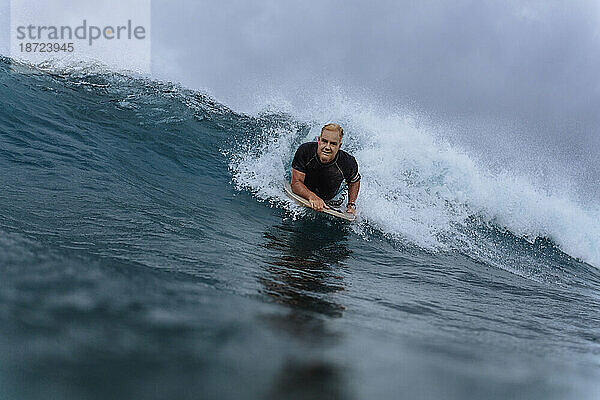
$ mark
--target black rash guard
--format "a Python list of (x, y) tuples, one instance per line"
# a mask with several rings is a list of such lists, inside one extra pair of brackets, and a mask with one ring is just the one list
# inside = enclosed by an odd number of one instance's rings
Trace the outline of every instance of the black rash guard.
[(339, 150), (334, 159), (330, 162), (325, 164), (321, 162), (317, 154), (318, 142), (309, 142), (301, 145), (296, 152), (292, 164), (292, 168), (306, 174), (304, 182), (305, 186), (325, 201), (332, 199), (337, 193), (343, 180), (349, 184), (359, 181), (361, 177), (358, 171), (358, 165), (354, 157), (342, 150)]

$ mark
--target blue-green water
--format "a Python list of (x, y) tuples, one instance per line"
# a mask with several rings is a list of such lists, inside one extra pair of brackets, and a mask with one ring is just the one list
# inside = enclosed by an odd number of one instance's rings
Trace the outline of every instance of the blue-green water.
[[(8, 58), (0, 60), (0, 397), (10, 399), (199, 399), (369, 399), (382, 398), (591, 399), (600, 397), (600, 274), (594, 265), (598, 260), (597, 211), (553, 196), (543, 196), (517, 179), (487, 175), (467, 159), (404, 128), (373, 127), (384, 136), (362, 135), (357, 115), (339, 115), (348, 135), (347, 149), (357, 155), (363, 176), (359, 223), (348, 224), (298, 209), (287, 201), (280, 186), (297, 145), (313, 137), (320, 123), (286, 114), (239, 115), (204, 95), (174, 85), (106, 72), (77, 69), (12, 73)], [(490, 183), (496, 191), (486, 198)]]

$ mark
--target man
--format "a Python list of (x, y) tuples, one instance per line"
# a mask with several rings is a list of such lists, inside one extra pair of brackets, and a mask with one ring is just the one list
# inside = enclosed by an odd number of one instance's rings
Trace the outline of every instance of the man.
[(292, 163), (292, 169), (291, 188), (294, 193), (308, 200), (312, 208), (318, 211), (328, 208), (327, 202), (334, 198), (338, 192), (342, 181), (345, 180), (348, 186), (348, 194), (347, 213), (357, 214), (355, 202), (359, 192), (361, 176), (358, 171), (358, 164), (353, 156), (340, 149), (343, 136), (343, 129), (337, 124), (330, 123), (323, 127), (317, 142), (304, 143), (297, 150)]

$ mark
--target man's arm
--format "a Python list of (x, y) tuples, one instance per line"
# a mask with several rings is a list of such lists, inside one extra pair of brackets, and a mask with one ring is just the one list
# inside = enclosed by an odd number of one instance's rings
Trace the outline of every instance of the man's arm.
[(329, 208), (324, 202), (321, 198), (307, 188), (304, 183), (305, 176), (306, 174), (292, 168), (291, 188), (294, 193), (308, 200), (312, 208), (318, 211), (321, 211), (325, 208)]
[(349, 183), (348, 186), (348, 201), (347, 212), (349, 213), (356, 214), (355, 205), (353, 205), (357, 199), (360, 188), (360, 178), (359, 180), (353, 183)]

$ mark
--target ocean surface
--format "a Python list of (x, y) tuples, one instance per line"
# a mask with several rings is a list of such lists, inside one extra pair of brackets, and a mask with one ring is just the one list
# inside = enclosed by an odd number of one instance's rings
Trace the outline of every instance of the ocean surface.
[[(239, 114), (206, 95), (171, 83), (89, 67), (28, 67), (0, 58), (0, 399), (599, 399), (600, 387), (600, 204), (580, 204), (567, 192), (547, 192), (514, 171), (491, 172), (462, 150), (425, 131), (408, 116), (388, 115), (342, 100), (319, 116), (273, 110), (254, 115)], [(324, 123), (335, 121), (345, 127), (344, 148), (357, 157), (362, 177), (358, 221), (351, 224), (298, 208), (285, 197), (282, 187), (297, 145), (315, 138)]]

